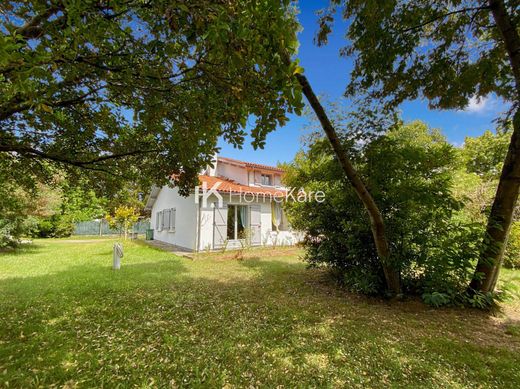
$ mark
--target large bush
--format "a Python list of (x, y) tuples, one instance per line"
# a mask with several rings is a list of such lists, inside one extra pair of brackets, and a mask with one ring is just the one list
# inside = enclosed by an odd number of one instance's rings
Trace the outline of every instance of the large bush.
[(36, 226), (33, 232), (33, 236), (43, 238), (47, 238), (51, 237), (58, 238), (71, 236), (73, 234), (75, 226), (73, 221), (68, 215), (58, 214), (51, 215), (53, 216), (38, 219)]
[(23, 216), (9, 215), (8, 217), (4, 216), (0, 218), (0, 249), (7, 247), (13, 247), (17, 246), (21, 238), (26, 235), (30, 235), (32, 230), (35, 228), (35, 222), (33, 218)]
[[(452, 217), (463, 205), (452, 194), (454, 150), (439, 132), (430, 129), (420, 121), (392, 129), (384, 136), (361, 142), (348, 133), (344, 133), (344, 142), (384, 216), (391, 248), (391, 259), (400, 270), (405, 292), (421, 294), (430, 304), (439, 305), (462, 298), (467, 283), (472, 274), (481, 228)], [(329, 267), (339, 274), (347, 286), (353, 290), (365, 293), (383, 293), (384, 280), (371, 232), (368, 217), (360, 201), (346, 179), (326, 140), (315, 138), (304, 152), (300, 152), (288, 169), (286, 184), (314, 191), (321, 190), (325, 192), (325, 201), (321, 203), (303, 203), (293, 202), (286, 205), (293, 227), (305, 231), (306, 260), (312, 265)]]

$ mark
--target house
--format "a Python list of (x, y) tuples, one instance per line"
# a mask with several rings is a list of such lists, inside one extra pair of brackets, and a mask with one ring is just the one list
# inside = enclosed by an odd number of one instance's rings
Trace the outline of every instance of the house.
[(154, 231), (154, 239), (193, 251), (212, 250), (226, 248), (238, 248), (248, 245), (256, 246), (265, 245), (292, 245), (298, 241), (300, 234), (291, 230), (282, 206), (287, 194), (287, 189), (283, 187), (281, 180), (283, 170), (279, 168), (222, 157), (215, 157), (213, 164), (203, 171), (199, 176), (199, 185), (186, 197), (181, 196), (176, 188), (165, 186), (161, 188), (153, 188), (146, 204), (146, 209), (151, 211), (151, 225)]

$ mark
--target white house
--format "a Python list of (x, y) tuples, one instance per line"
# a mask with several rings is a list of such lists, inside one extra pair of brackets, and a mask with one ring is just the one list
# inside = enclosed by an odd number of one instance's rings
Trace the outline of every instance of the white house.
[(216, 157), (213, 166), (206, 169), (199, 177), (200, 184), (186, 197), (179, 195), (178, 190), (167, 186), (160, 188), (153, 188), (146, 204), (146, 209), (151, 211), (151, 225), (154, 231), (154, 239), (175, 245), (180, 248), (196, 251), (241, 247), (245, 244), (254, 246), (267, 245), (292, 245), (298, 241), (300, 234), (292, 231), (281, 205), (287, 193), (281, 182), (283, 170), (279, 168), (222, 157)]

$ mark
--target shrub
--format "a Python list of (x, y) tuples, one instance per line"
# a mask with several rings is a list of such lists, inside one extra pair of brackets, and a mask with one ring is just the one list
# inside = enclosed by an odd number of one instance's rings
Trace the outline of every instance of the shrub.
[(106, 219), (110, 227), (118, 229), (124, 236), (125, 240), (132, 227), (139, 219), (139, 215), (138, 211), (135, 207), (131, 206), (121, 205), (114, 210), (113, 215), (107, 215)]
[(34, 228), (35, 222), (33, 218), (22, 216), (24, 215), (16, 216), (11, 216), (9, 217), (0, 218), (0, 249), (7, 247), (13, 247), (17, 246), (20, 241), (21, 237), (25, 235), (30, 235), (32, 229)]
[(52, 237), (56, 238), (65, 237), (71, 236), (74, 231), (74, 223), (69, 216), (60, 214), (56, 214), (46, 218), (42, 218), (38, 219), (36, 226), (33, 232), (33, 236), (43, 238), (48, 238)]
[[(477, 246), (482, 229), (480, 225), (463, 222), (453, 217), (464, 205), (451, 194), (453, 178), (455, 151), (439, 133), (417, 121), (394, 129), (385, 135), (368, 142), (356, 142), (345, 133), (343, 141), (381, 210), (385, 219), (387, 236), (391, 245), (392, 261), (400, 271), (404, 292), (421, 295), (427, 303), (438, 306), (460, 301), (473, 271), (474, 262), (478, 254)], [(300, 152), (289, 167), (285, 178), (287, 186), (304, 187), (306, 191), (325, 191), (325, 201), (321, 203), (287, 203), (286, 210), (293, 226), (305, 232), (306, 259), (312, 266), (325, 266), (335, 271), (350, 290), (365, 293), (383, 293), (385, 289), (383, 273), (376, 251), (367, 214), (345, 177), (326, 140), (314, 139), (305, 152)]]
[(29, 193), (11, 182), (5, 180), (5, 177), (0, 176), (1, 185), (0, 186), (0, 248), (16, 246), (20, 241), (22, 237), (30, 234), (34, 224), (34, 219), (32, 216), (32, 212), (34, 205), (34, 193)]

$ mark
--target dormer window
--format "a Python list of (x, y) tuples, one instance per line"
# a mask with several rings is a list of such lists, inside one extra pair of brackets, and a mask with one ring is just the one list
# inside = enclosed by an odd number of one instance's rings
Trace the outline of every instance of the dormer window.
[(264, 185), (268, 186), (272, 186), (272, 175), (266, 174), (262, 174), (261, 177), (261, 184)]

